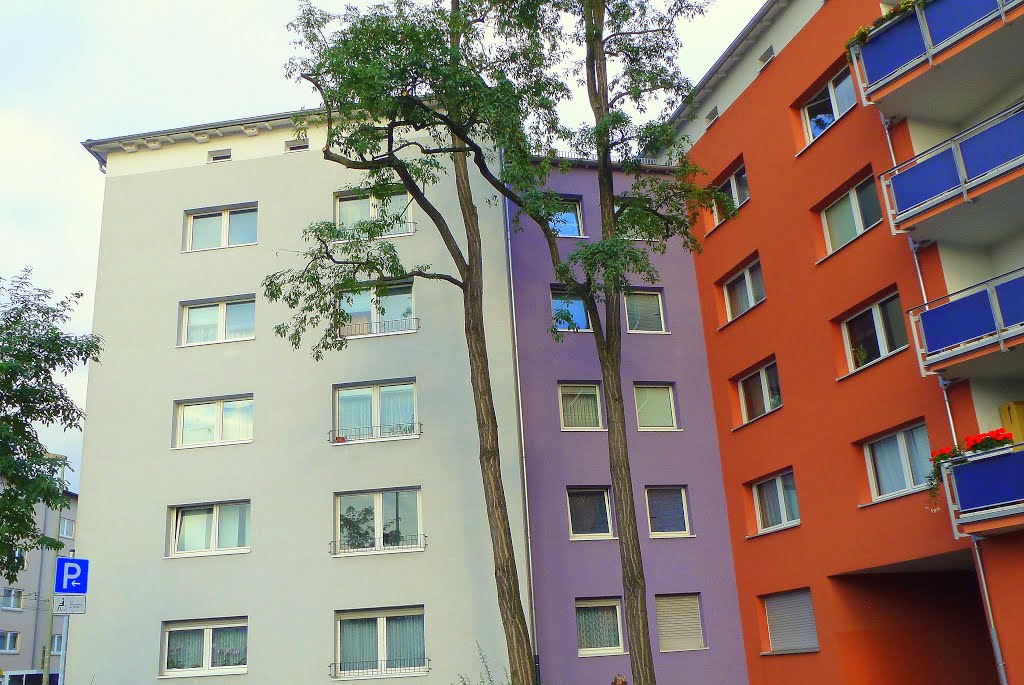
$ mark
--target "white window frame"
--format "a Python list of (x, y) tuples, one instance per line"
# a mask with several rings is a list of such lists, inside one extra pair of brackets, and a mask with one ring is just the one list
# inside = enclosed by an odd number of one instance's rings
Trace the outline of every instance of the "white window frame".
[[(856, 98), (852, 107), (843, 112), (839, 112), (835, 84), (845, 72), (851, 80), (856, 93), (857, 84), (849, 64), (827, 80), (825, 85), (808, 98), (805, 104), (801, 106), (801, 117), (807, 144), (814, 142), (824, 134), (847, 113), (856, 108), (857, 104)], [(813, 135), (810, 124), (810, 118), (807, 110), (809, 103), (827, 89), (834, 119), (832, 123), (818, 134), (817, 138)]]
[(554, 237), (559, 238), (578, 239), (587, 238), (587, 236), (583, 220), (582, 201), (579, 197), (563, 197), (559, 200), (563, 204), (573, 206), (576, 216), (579, 233), (575, 235), (564, 235), (554, 230)]
[(54, 633), (51, 640), (50, 651), (51, 655), (61, 655), (63, 652), (63, 633)]
[[(851, 188), (833, 202), (819, 212), (824, 234), (824, 238), (828, 253), (830, 255), (848, 245), (858, 237), (880, 224), (884, 221), (884, 209), (880, 212), (881, 216), (873, 224), (865, 225), (857, 193), (857, 189), (866, 183), (871, 182), (877, 196), (878, 189), (874, 184), (874, 176), (869, 176), (853, 184)], [(856, 234), (850, 241), (839, 246), (833, 246), (829, 232), (826, 213), (830, 209), (845, 199), (850, 201), (856, 229)], [(881, 209), (881, 200), (879, 202)]]
[(74, 539), (75, 529), (75, 521), (76, 520), (64, 517), (60, 517), (59, 528), (59, 537), (67, 539)]
[[(215, 628), (248, 627), (248, 617), (235, 619), (204, 620), (190, 621), (165, 621), (162, 626), (162, 640), (160, 677), (180, 677), (231, 674), (243, 674), (247, 672), (247, 665), (212, 667), (212, 633)], [(193, 630), (204, 629), (203, 646), (203, 666), (195, 669), (167, 669), (167, 662), (169, 633), (178, 630)], [(246, 646), (248, 651), (248, 632), (246, 638)]]
[[(736, 212), (750, 200), (749, 184), (749, 176), (747, 176), (748, 182), (748, 191), (747, 196), (741, 203), (738, 199), (739, 197), (737, 176), (742, 172), (745, 172), (745, 164), (741, 164), (729, 175), (730, 176), (717, 187), (721, 190), (727, 183), (729, 186), (729, 193), (733, 201)], [(725, 221), (725, 217), (720, 216), (718, 209), (718, 202), (712, 203), (712, 211), (716, 227), (720, 225)]]
[[(3, 590), (3, 596), (0, 600), (0, 610), (7, 611), (13, 611), (20, 612), (24, 610), (24, 592), (21, 588), (5, 587)], [(9, 604), (8, 597), (12, 600)]]
[[(843, 320), (841, 327), (848, 365), (849, 372), (855, 372), (882, 360), (891, 355), (906, 349), (909, 345), (909, 341), (901, 346), (890, 349), (885, 335), (884, 322), (881, 312), (881, 304), (885, 303), (894, 298), (899, 299), (899, 293), (894, 293), (884, 297)], [(849, 321), (871, 310), (876, 339), (879, 345), (880, 356), (859, 366), (856, 365), (848, 328)]]
[[(690, 538), (695, 537), (692, 528), (690, 517), (687, 488), (686, 486), (660, 485), (653, 485), (651, 486), (645, 486), (645, 501), (647, 508), (647, 515), (649, 534), (650, 539), (685, 538)], [(658, 532), (653, 531), (649, 495), (651, 490), (677, 490), (681, 492), (684, 521), (685, 521), (686, 531), (682, 532), (675, 531), (671, 532), (664, 531)]]
[[(627, 329), (627, 333), (634, 334), (665, 334), (669, 332), (667, 329), (666, 324), (663, 293), (659, 290), (637, 290), (625, 292), (623, 296), (626, 316)], [(660, 316), (661, 328), (657, 330), (647, 330), (631, 328), (629, 324), (628, 305), (628, 298), (632, 296), (656, 296), (658, 301)]]
[[(223, 440), (223, 407), (225, 402), (230, 402), (246, 400), (253, 401), (253, 423), (252, 428), (254, 434), (255, 428), (255, 412), (253, 395), (241, 395), (202, 400), (184, 400), (175, 402), (175, 449), (187, 449), (219, 445), (244, 444), (253, 443), (253, 438), (238, 440)], [(184, 413), (183, 409), (187, 406), (203, 405), (212, 404), (216, 405), (216, 420), (214, 438), (213, 442), (189, 444), (182, 444)]]
[[(872, 501), (884, 501), (920, 491), (927, 488), (927, 483), (915, 484), (912, 469), (910, 463), (910, 454), (905, 434), (917, 428), (926, 426), (925, 422), (920, 422), (889, 432), (864, 443), (863, 448), (865, 460), (871, 491)], [(877, 475), (874, 465), (871, 452), (871, 445), (893, 436), (896, 436), (899, 449), (901, 464), (908, 487), (885, 494), (880, 494)]]
[[(581, 297), (558, 291), (549, 291), (551, 296), (551, 307), (552, 315), (554, 315), (555, 308), (554, 304), (556, 300), (562, 300), (573, 299), (582, 301)], [(587, 318), (586, 327), (581, 327), (575, 330), (568, 328), (556, 327), (556, 330), (563, 333), (574, 333), (572, 332), (587, 333), (593, 331), (589, 313), (583, 307)]]
[[(200, 504), (191, 504), (172, 507), (169, 513), (170, 530), (168, 558), (184, 558), (202, 556), (212, 556), (234, 554), (243, 554), (251, 552), (251, 545), (242, 547), (220, 547), (218, 538), (219, 534), (219, 515), (221, 506), (249, 504), (249, 519), (247, 523), (251, 543), (251, 535), (252, 513), (251, 500), (233, 500), (228, 501)], [(177, 544), (180, 533), (181, 521), (181, 514), (186, 511), (213, 508), (211, 528), (210, 548), (205, 550), (189, 551), (177, 551)]]
[[(666, 383), (634, 383), (634, 407), (636, 411), (638, 430), (642, 432), (655, 432), (674, 431), (679, 430), (679, 420), (676, 407), (675, 398), (674, 385)], [(672, 421), (672, 425), (663, 427), (645, 427), (640, 424), (640, 409), (636, 390), (639, 388), (663, 388), (667, 390), (670, 403), (670, 409)]]
[[(379, 330), (381, 323), (403, 320), (401, 319), (382, 319), (379, 309), (379, 303), (380, 299), (376, 293), (372, 293), (370, 304), (370, 328), (371, 332), (358, 334), (345, 335), (346, 340), (415, 333), (419, 330), (418, 323), (412, 324), (407, 330), (384, 331), (373, 331), (375, 325)], [(406, 287), (410, 288), (410, 296), (412, 303), (412, 316), (408, 319), (416, 320), (416, 305), (414, 284), (410, 282), (406, 284), (393, 284), (391, 288)]]
[[(20, 632), (16, 631), (0, 630), (0, 644), (3, 648), (0, 648), (0, 654), (18, 654), (20, 649)], [(9, 646), (13, 635), (13, 640), (14, 644), (13, 649)]]
[[(728, 321), (732, 321), (753, 309), (758, 305), (766, 300), (766, 292), (760, 300), (755, 301), (750, 272), (754, 267), (760, 265), (759, 257), (752, 260), (745, 266), (734, 276), (726, 281), (722, 285), (722, 290), (724, 297)], [(748, 300), (751, 304), (744, 312), (734, 313), (730, 302), (729, 291), (729, 286), (742, 278), (748, 296)], [(763, 277), (763, 267), (762, 270), (762, 290), (764, 290)]]
[[(334, 534), (334, 544), (332, 556), (337, 557), (360, 556), (378, 554), (386, 554), (425, 551), (425, 538), (422, 513), (422, 491), (420, 487), (397, 487), (374, 490), (350, 491), (334, 493), (334, 518), (333, 522)], [(398, 492), (416, 492), (418, 535), (417, 545), (405, 547), (386, 547), (383, 543), (383, 494)], [(362, 549), (341, 550), (340, 520), (341, 510), (341, 497), (354, 495), (374, 495), (374, 547)]]
[[(233, 304), (255, 303), (255, 297), (244, 297), (205, 302), (186, 303), (180, 304), (181, 312), (181, 329), (179, 341), (179, 347), (189, 347), (223, 343), (230, 343), (253, 340), (255, 339), (255, 333), (251, 336), (230, 339), (226, 337), (226, 314), (228, 305)], [(188, 319), (190, 310), (196, 308), (204, 308), (218, 306), (218, 324), (217, 337), (212, 341), (187, 342), (188, 328)]]
[[(577, 383), (573, 382), (565, 382), (563, 383), (558, 383), (557, 386), (560, 427), (562, 431), (605, 431), (604, 422), (601, 390), (599, 385), (594, 383), (581, 382)], [(563, 396), (561, 391), (563, 387), (590, 387), (595, 389), (597, 404), (597, 420), (598, 425), (593, 427), (567, 427), (564, 422), (563, 403)]]
[[(736, 383), (739, 396), (743, 422), (745, 424), (769, 414), (783, 407), (784, 403), (781, 393), (781, 379), (780, 382), (780, 404), (776, 407), (771, 407), (769, 385), (767, 375), (767, 369), (774, 365), (776, 368), (776, 373), (778, 376), (778, 368), (777, 363), (775, 360), (763, 365), (754, 371), (738, 379)], [(760, 384), (762, 392), (765, 409), (764, 413), (754, 417), (750, 417), (743, 389), (743, 382), (756, 375), (760, 375)]]
[[(259, 211), (256, 205), (251, 206), (233, 207), (229, 209), (205, 211), (196, 211), (187, 213), (187, 227), (185, 252), (199, 252), (220, 249), (224, 249), (248, 246), (258, 244), (259, 228)], [(241, 243), (233, 245), (228, 244), (229, 232), (229, 220), (230, 214), (236, 212), (255, 212), (257, 217), (257, 240), (250, 243)], [(193, 249), (192, 242), (193, 221), (197, 218), (203, 218), (221, 215), (221, 235), (219, 244), (211, 247)]]
[[(334, 217), (335, 225), (339, 224), (341, 213), (340, 206), (342, 202), (368, 200), (370, 204), (370, 220), (380, 219), (381, 203), (381, 198), (370, 194), (350, 193), (335, 193), (334, 200)], [(410, 236), (415, 233), (415, 223), (408, 218), (408, 213), (412, 208), (408, 194), (405, 190), (387, 195), (391, 198), (391, 203), (397, 202), (394, 198), (404, 198), (400, 201), (407, 206), (406, 217), (402, 222), (403, 230), (392, 233), (386, 233), (379, 238), (387, 240), (393, 238)], [(348, 238), (342, 238), (339, 242), (345, 242)]]
[[(772, 532), (800, 525), (801, 517), (790, 519), (785, 497), (783, 477), (794, 473), (793, 469), (787, 469), (770, 477), (761, 479), (752, 484), (751, 491), (754, 503), (756, 524), (759, 534)], [(767, 526), (764, 523), (764, 517), (761, 509), (758, 488), (772, 481), (776, 481), (776, 491), (783, 520), (780, 524)]]
[[(335, 634), (334, 644), (335, 662), (332, 666), (332, 678), (346, 680), (419, 675), (425, 675), (429, 670), (429, 659), (426, 655), (426, 628), (425, 611), (423, 606), (409, 606), (411, 607), (336, 611), (334, 620)], [(384, 665), (380, 670), (372, 674), (347, 675), (340, 667), (342, 663), (341, 644), (341, 620), (367, 619), (374, 617), (377, 621), (377, 648), (378, 664)], [(387, 617), (416, 616), (424, 616), (424, 666), (415, 669), (409, 668), (389, 671), (386, 665), (388, 660), (387, 649)]]
[[(610, 492), (610, 488), (606, 487), (566, 487), (566, 497), (569, 537), (570, 540), (603, 540), (616, 539), (611, 508)], [(591, 534), (578, 534), (573, 531), (572, 514), (570, 499), (571, 493), (595, 493), (597, 492), (602, 493), (604, 497), (606, 514), (608, 526), (608, 533)]]
[[(415, 379), (391, 382), (336, 386), (333, 393), (333, 420), (334, 428), (331, 436), (338, 436), (340, 431), (339, 422), (339, 394), (345, 390), (371, 389), (371, 427), (372, 437), (362, 438), (347, 438), (341, 442), (332, 438), (332, 444), (339, 445), (377, 441), (416, 439), (420, 437), (420, 414), (418, 408), (418, 391)], [(412, 386), (413, 392), (413, 433), (406, 435), (382, 435), (381, 427), (379, 423), (380, 411), (380, 392), (382, 388), (407, 385)]]
[(583, 648), (577, 644), (578, 656), (583, 657), (613, 655), (626, 653), (624, 646), (621, 597), (611, 598), (576, 599), (575, 606), (575, 611), (581, 608), (614, 606), (616, 610), (618, 639), (619, 643), (617, 647)]

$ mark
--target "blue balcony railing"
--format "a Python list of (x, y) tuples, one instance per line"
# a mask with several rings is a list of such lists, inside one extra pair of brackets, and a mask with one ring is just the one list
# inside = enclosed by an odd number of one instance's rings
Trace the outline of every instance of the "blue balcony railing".
[(996, 343), (1004, 350), (1007, 341), (1024, 334), (1024, 268), (1011, 272), (909, 310), (914, 335), (923, 367), (947, 359)]
[(969, 191), (1005, 173), (1024, 166), (1024, 102), (1015, 105), (888, 171), (880, 175), (894, 223), (898, 224), (957, 195), (967, 198)]
[(947, 475), (947, 482), (951, 484), (951, 496), (957, 514), (956, 520), (959, 524), (1017, 513), (1024, 513), (1024, 452), (1019, 451), (1023, 445), (1017, 444), (966, 456), (944, 465)]
[(1007, 12), (1017, 6), (1024, 4), (1024, 0), (930, 0), (912, 11), (899, 16), (873, 30), (869, 35), (866, 43), (851, 47), (851, 57), (861, 68), (860, 79), (867, 95), (891, 82), (924, 62), (931, 62), (936, 55), (993, 21), (1005, 21)]

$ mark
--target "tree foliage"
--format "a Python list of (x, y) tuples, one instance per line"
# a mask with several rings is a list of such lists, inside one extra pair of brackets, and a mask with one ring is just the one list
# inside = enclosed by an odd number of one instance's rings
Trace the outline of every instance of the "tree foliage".
[(32, 287), (29, 269), (11, 278), (0, 278), (0, 484), (0, 574), (13, 583), (22, 567), (21, 556), (33, 548), (60, 550), (63, 544), (39, 530), (35, 520), (35, 508), (39, 503), (50, 509), (60, 509), (68, 505), (63, 470), (67, 465), (66, 458), (48, 453), (40, 442), (35, 426), (55, 424), (69, 430), (80, 428), (84, 413), (69, 396), (65, 387), (55, 378), (55, 374), (70, 373), (80, 364), (98, 360), (102, 342), (97, 335), (72, 335), (60, 329), (68, 322), (81, 292), (53, 302), (51, 291)]

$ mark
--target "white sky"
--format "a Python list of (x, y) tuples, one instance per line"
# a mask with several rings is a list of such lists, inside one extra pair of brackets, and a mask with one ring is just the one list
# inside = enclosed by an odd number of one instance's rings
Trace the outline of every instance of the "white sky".
[[(171, 3), (148, 0), (93, 0), (50, 3), (0, 0), (0, 127), (8, 137), (0, 177), (0, 275), (9, 276), (25, 266), (33, 267), (35, 284), (63, 294), (79, 290), (86, 294), (71, 326), (77, 332), (90, 331), (104, 177), (89, 154), (78, 143), (83, 140), (296, 109), (318, 104), (306, 87), (286, 80), (283, 66), (292, 53), (291, 35), (285, 28), (298, 9), (295, 0), (180, 0)], [(764, 0), (717, 0), (707, 15), (681, 28), (685, 46), (680, 56), (684, 72), (697, 82), (761, 5)], [(41, 433), (49, 449), (80, 461), (81, 434), (46, 428)], [(81, 405), (85, 402), (86, 372), (85, 368), (65, 379), (73, 398)], [(327, 9), (341, 9), (340, 0), (322, 0), (317, 4)], [(71, 474), (72, 485), (77, 489), (77, 474)]]

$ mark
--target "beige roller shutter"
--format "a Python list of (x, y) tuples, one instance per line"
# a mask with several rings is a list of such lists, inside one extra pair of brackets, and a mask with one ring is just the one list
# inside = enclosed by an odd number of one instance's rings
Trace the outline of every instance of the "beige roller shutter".
[(660, 652), (702, 649), (706, 647), (701, 620), (699, 594), (681, 594), (679, 595), (663, 595), (655, 597)]

